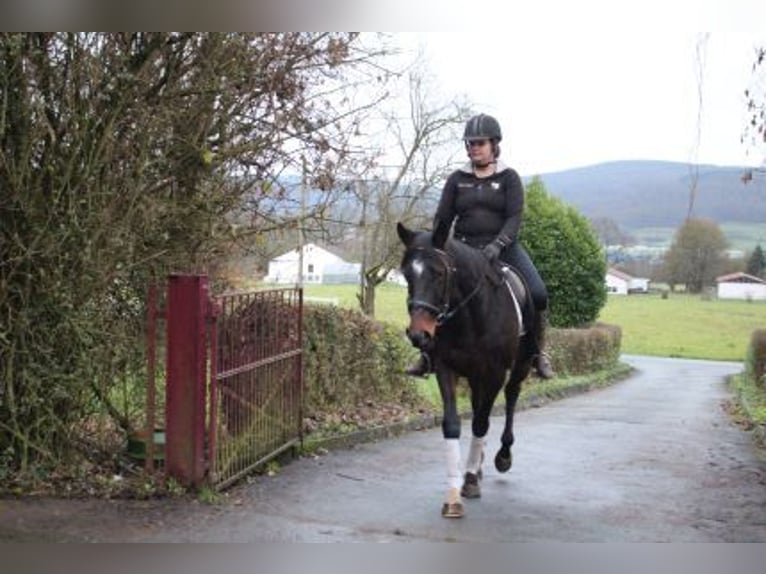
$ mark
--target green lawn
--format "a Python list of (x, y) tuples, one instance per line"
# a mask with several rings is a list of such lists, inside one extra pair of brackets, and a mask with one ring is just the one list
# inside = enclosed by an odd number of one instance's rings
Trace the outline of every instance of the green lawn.
[(652, 295), (609, 296), (607, 304), (600, 314), (599, 321), (622, 326), (623, 331), (622, 352), (632, 354), (723, 360), (743, 360), (753, 330), (766, 327), (766, 302), (707, 300), (698, 295), (680, 294), (670, 294), (667, 299)]
[[(766, 302), (704, 300), (701, 296), (676, 293), (663, 300), (659, 295), (610, 296), (598, 320), (621, 326), (623, 331), (622, 352), (632, 354), (723, 360), (743, 360), (753, 329), (766, 328)], [(378, 288), (376, 299), (376, 315), (379, 320), (387, 321), (404, 329), (407, 321), (406, 288), (385, 284)], [(351, 285), (311, 285), (305, 287), (305, 296), (336, 299), (341, 306), (358, 309), (356, 295), (358, 287)]]
[[(406, 288), (392, 284), (384, 283), (376, 289), (376, 318), (399, 326), (404, 329), (407, 323), (406, 294)], [(325, 300), (334, 299), (341, 306), (355, 309), (359, 308), (357, 296), (359, 289), (357, 285), (305, 285), (304, 290), (304, 298), (311, 304), (313, 299)]]

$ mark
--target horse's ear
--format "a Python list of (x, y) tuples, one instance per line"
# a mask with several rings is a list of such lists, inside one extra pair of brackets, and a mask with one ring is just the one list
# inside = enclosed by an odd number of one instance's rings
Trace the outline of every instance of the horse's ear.
[(406, 227), (401, 222), (397, 222), (397, 233), (402, 243), (407, 247), (411, 245), (414, 239), (416, 234), (412, 231)]
[(432, 244), (434, 248), (440, 249), (444, 249), (444, 246), (449, 234), (450, 230), (448, 226), (441, 224), (436, 224), (432, 236)]

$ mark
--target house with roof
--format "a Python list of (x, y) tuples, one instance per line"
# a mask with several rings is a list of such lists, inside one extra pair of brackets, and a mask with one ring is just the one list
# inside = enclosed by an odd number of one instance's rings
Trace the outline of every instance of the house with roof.
[(633, 293), (647, 293), (649, 289), (649, 279), (634, 277), (620, 270), (609, 267), (606, 272), (605, 283), (607, 293), (612, 294), (625, 295)]
[[(362, 264), (348, 262), (339, 256), (313, 243), (308, 243), (302, 247), (302, 260), (303, 280), (304, 284), (338, 284), (359, 283)], [(301, 261), (301, 252), (296, 248), (269, 261), (267, 274), (263, 282), (279, 284), (297, 284), (299, 280), (299, 272)]]
[(717, 289), (717, 298), (722, 299), (759, 300), (766, 300), (766, 280), (743, 272), (736, 272), (716, 277)]

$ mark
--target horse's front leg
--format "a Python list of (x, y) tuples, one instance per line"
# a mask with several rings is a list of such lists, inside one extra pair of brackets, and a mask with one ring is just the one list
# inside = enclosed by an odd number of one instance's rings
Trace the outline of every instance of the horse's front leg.
[(504, 371), (488, 378), (470, 379), (472, 409), (473, 413), (472, 422), (472, 434), (461, 492), (462, 496), (469, 498), (477, 498), (481, 496), (480, 482), (482, 478), (482, 471), (481, 466), (484, 459), (484, 449), (486, 442), (486, 437), (489, 427), (489, 418), (495, 401), (503, 382)]
[(463, 516), (463, 504), (460, 494), (461, 478), (460, 463), (461, 457), (459, 440), (461, 431), (461, 422), (457, 411), (456, 390), (457, 377), (454, 372), (443, 365), (437, 365), (437, 378), (443, 405), (443, 415), (442, 428), (445, 445), (447, 476), (447, 490), (444, 502), (442, 506), (442, 515), (447, 518), (459, 518)]

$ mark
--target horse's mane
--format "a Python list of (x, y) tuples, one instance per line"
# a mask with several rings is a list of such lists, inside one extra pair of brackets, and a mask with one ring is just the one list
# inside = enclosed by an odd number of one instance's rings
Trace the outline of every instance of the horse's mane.
[[(448, 238), (442, 250), (445, 251), (454, 258), (454, 264), (461, 274), (467, 275), (473, 280), (477, 280), (491, 271), (487, 260), (479, 250), (452, 238)], [(434, 248), (432, 241), (432, 232), (424, 232), (419, 234), (411, 248)]]
[(481, 251), (466, 244), (460, 241), (449, 238), (445, 245), (445, 251), (453, 255), (455, 259), (455, 264), (457, 268), (465, 272), (473, 279), (478, 279), (489, 272), (489, 264)]

